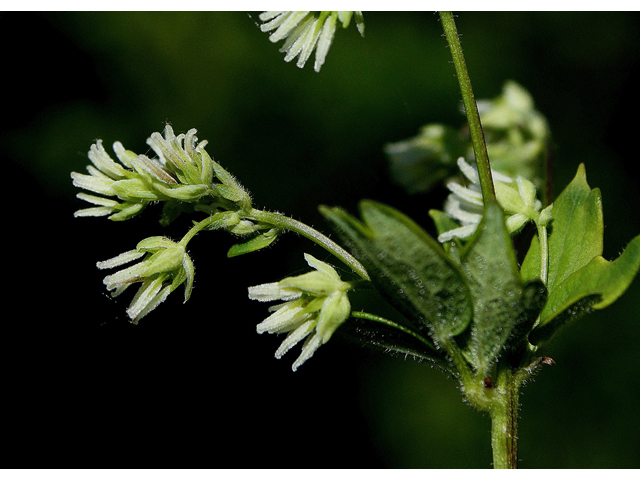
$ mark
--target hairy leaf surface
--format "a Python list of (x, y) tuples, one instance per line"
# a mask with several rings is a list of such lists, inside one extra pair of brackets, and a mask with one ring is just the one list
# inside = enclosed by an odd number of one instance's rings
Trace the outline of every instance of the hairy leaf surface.
[(377, 289), (411, 321), (422, 331), (439, 336), (457, 335), (464, 331), (472, 318), (473, 310), (469, 288), (460, 269), (445, 253), (440, 245), (412, 220), (391, 207), (371, 201), (361, 201), (360, 208), (363, 223), (337, 208), (322, 207), (321, 212), (332, 224), (352, 252), (364, 265)]
[(519, 346), (522, 337), (533, 323), (544, 302), (546, 291), (539, 280), (524, 286), (518, 268), (509, 232), (504, 223), (502, 210), (496, 202), (486, 206), (483, 219), (461, 257), (461, 267), (467, 277), (474, 303), (474, 316), (470, 328), (470, 336), (467, 346), (466, 357), (480, 373), (486, 373), (508, 342)]

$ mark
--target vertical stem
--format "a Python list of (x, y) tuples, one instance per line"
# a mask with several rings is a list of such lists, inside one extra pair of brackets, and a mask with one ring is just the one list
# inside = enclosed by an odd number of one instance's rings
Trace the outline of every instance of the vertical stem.
[(494, 469), (513, 469), (517, 468), (517, 426), (519, 403), (519, 385), (514, 381), (513, 373), (508, 367), (499, 372), (497, 389), (499, 394), (499, 400), (491, 407), (490, 412), (492, 427), (491, 431)]
[(447, 41), (449, 45), (461, 91), (464, 106), (468, 121), (483, 196), (485, 205), (490, 202), (495, 200), (495, 194), (490, 166), (482, 127), (469, 76), (452, 12), (439, 12), (440, 18)]
[[(519, 403), (519, 384), (514, 378), (512, 370), (506, 365), (498, 365), (498, 379), (493, 398), (488, 409), (490, 413), (492, 424), (492, 444), (494, 468), (517, 468), (517, 423)], [(485, 205), (496, 200), (491, 170), (482, 127), (459, 37), (453, 16), (451, 12), (439, 12), (442, 25), (451, 53), (461, 91), (464, 106), (468, 122), (483, 196)], [(546, 270), (542, 273), (546, 276)]]

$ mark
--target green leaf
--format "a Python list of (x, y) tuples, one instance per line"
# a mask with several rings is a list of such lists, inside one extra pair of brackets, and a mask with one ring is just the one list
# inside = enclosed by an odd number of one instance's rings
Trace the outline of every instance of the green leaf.
[(321, 213), (331, 222), (350, 250), (364, 265), (377, 289), (413, 323), (422, 331), (441, 337), (459, 334), (465, 330), (473, 314), (470, 292), (463, 275), (459, 268), (445, 253), (440, 245), (412, 220), (393, 208), (371, 201), (361, 201), (360, 209), (364, 224), (340, 209), (321, 207)]
[(245, 242), (233, 245), (228, 251), (227, 256), (229, 258), (241, 255), (259, 250), (268, 246), (277, 239), (279, 230), (275, 229), (271, 229), (252, 238)]
[(523, 280), (533, 280), (541, 278), (541, 267), (540, 244), (537, 235), (534, 235), (531, 240), (531, 244), (523, 262), (520, 270)]
[(509, 340), (510, 345), (518, 344), (531, 327), (544, 303), (546, 292), (540, 281), (523, 286), (509, 232), (505, 226), (502, 209), (496, 202), (487, 205), (482, 220), (461, 257), (461, 267), (467, 277), (474, 303), (474, 316), (470, 326), (470, 333), (464, 355), (481, 375), (487, 374), (489, 369)]
[[(603, 246), (603, 229), (602, 201), (599, 189), (590, 189), (587, 183), (584, 165), (580, 164), (575, 177), (554, 202), (552, 212), (553, 219), (548, 241), (549, 249), (549, 262), (547, 287), (551, 295), (556, 286), (561, 284), (566, 278), (589, 263), (595, 257), (602, 254)], [(538, 238), (534, 237), (531, 246), (523, 263), (521, 271), (523, 278), (527, 279), (540, 278), (540, 255)]]
[[(577, 318), (594, 309), (604, 308), (614, 302), (628, 287), (635, 276), (640, 265), (640, 237), (636, 237), (621, 256), (612, 263), (602, 257), (604, 231), (601, 195), (599, 189), (591, 189), (587, 183), (584, 165), (580, 164), (575, 177), (554, 202), (552, 213), (553, 219), (549, 236), (549, 258), (548, 281), (549, 297), (536, 328), (528, 337), (531, 342), (538, 345), (548, 340), (568, 321)], [(538, 278), (540, 274), (539, 240), (535, 236), (520, 271), (525, 279)]]
[(633, 239), (619, 258), (612, 262), (606, 260), (601, 256), (595, 257), (585, 266), (568, 277), (551, 292), (547, 303), (540, 316), (539, 324), (529, 337), (532, 344), (539, 344), (547, 340), (563, 326), (566, 322), (583, 314), (592, 309), (603, 309), (611, 304), (620, 297), (629, 286), (640, 268), (640, 235)]
[(505, 348), (509, 356), (511, 365), (520, 365), (523, 354), (528, 350), (529, 346), (528, 336), (547, 300), (548, 296), (548, 292), (542, 281), (538, 280), (534, 280), (524, 284), (521, 300), (523, 311), (515, 323), (510, 335), (505, 344)]

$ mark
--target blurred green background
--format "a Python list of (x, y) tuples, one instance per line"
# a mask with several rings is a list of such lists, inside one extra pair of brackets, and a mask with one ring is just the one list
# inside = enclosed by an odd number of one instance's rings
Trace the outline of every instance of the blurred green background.
[[(267, 315), (266, 305), (248, 301), (245, 287), (276, 280), (305, 268), (303, 251), (327, 260), (324, 251), (291, 234), (269, 249), (232, 260), (224, 256), (233, 239), (222, 233), (202, 233), (189, 246), (197, 271), (193, 298), (184, 306), (178, 293), (136, 327), (128, 323), (124, 312), (130, 297), (110, 300), (94, 263), (130, 249), (144, 237), (163, 234), (179, 239), (189, 227), (185, 218), (163, 231), (158, 224), (159, 209), (149, 208), (142, 217), (122, 224), (72, 215), (87, 204), (76, 199), (69, 172), (84, 172), (89, 146), (100, 137), (108, 148), (116, 139), (139, 154), (147, 151), (146, 138), (170, 121), (177, 133), (196, 127), (212, 156), (241, 180), (252, 193), (256, 206), (286, 213), (328, 233), (316, 205), (342, 205), (353, 213), (360, 198), (382, 200), (408, 213), (430, 230), (427, 209), (442, 206), (445, 190), (408, 198), (389, 181), (382, 145), (415, 135), (421, 125), (432, 122), (461, 126), (460, 95), (436, 13), (365, 12), (366, 37), (362, 40), (354, 27), (338, 32), (320, 74), (288, 63), (258, 27), (258, 12), (162, 12), (0, 13), (5, 85), (0, 143), (6, 173), (4, 258), (8, 258), (2, 355), (9, 449), (5, 451), (5, 466), (237, 468), (241, 467), (482, 468), (491, 466), (490, 420), (463, 403), (455, 382), (428, 365), (364, 350), (337, 340), (325, 345), (295, 375), (289, 370), (295, 351), (278, 361), (272, 357), (281, 339), (255, 334), (255, 325)], [(639, 13), (488, 13), (460, 13), (457, 21), (477, 98), (497, 97), (505, 80), (514, 79), (530, 91), (553, 131), (555, 194), (569, 182), (582, 161), (591, 186), (603, 189), (606, 258), (613, 259), (640, 230), (638, 158), (640, 43)], [(637, 279), (618, 303), (565, 329), (547, 353), (557, 361), (524, 389), (519, 435), (520, 465), (525, 468), (640, 468), (640, 283)]]

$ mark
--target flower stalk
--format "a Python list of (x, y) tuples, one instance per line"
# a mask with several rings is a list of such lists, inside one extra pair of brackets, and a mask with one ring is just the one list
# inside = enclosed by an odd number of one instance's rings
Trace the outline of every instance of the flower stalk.
[(548, 277), (549, 253), (548, 243), (547, 228), (546, 224), (539, 224), (537, 227), (538, 233), (538, 237), (540, 244), (540, 277), (543, 283), (547, 286)]
[(352, 317), (371, 321), (386, 325), (411, 336), (420, 342), (424, 344), (429, 348), (433, 349), (434, 347), (432, 343), (414, 330), (405, 327), (393, 321), (380, 316), (365, 312), (352, 311), (351, 314)]
[(311, 227), (294, 219), (285, 216), (279, 213), (262, 211), (254, 209), (251, 213), (250, 217), (257, 221), (269, 224), (276, 228), (293, 231), (311, 240), (331, 253), (347, 265), (364, 280), (371, 280), (366, 270), (358, 260), (337, 244), (327, 237)]

